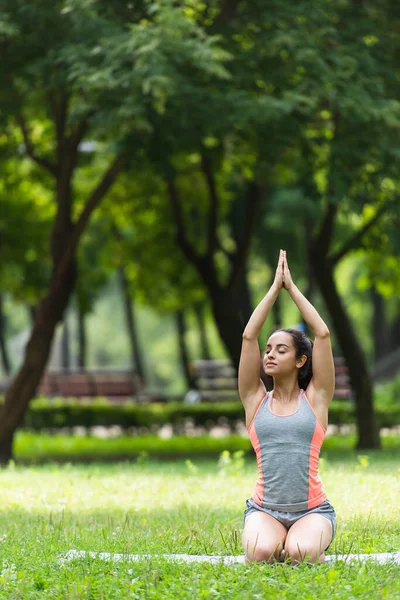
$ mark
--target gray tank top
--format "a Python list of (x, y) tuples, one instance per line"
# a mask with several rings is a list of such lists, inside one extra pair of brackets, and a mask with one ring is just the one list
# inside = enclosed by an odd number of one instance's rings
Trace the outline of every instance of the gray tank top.
[(297, 512), (313, 508), (321, 504), (326, 498), (318, 472), (319, 454), (326, 432), (319, 421), (304, 391), (300, 390), (295, 410), (291, 415), (277, 415), (271, 406), (270, 393), (262, 400), (248, 429), (251, 442), (256, 454), (259, 476), (255, 486), (252, 498), (260, 507), (287, 512)]

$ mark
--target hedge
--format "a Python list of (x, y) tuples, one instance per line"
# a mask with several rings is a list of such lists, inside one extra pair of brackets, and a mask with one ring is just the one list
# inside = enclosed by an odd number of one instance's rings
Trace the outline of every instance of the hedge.
[[(72, 399), (37, 399), (32, 402), (26, 414), (23, 425), (24, 429), (36, 431), (48, 429), (57, 429), (81, 426), (88, 428), (96, 426), (119, 426), (124, 430), (131, 428), (148, 428), (170, 424), (176, 427), (184, 424), (187, 419), (191, 419), (194, 425), (208, 428), (222, 422), (232, 426), (238, 421), (244, 421), (244, 411), (240, 402), (201, 403), (193, 405), (175, 402), (167, 403), (159, 403), (139, 404), (131, 402), (121, 405), (112, 404), (106, 400), (97, 399), (88, 401)], [(330, 406), (329, 415), (329, 423), (336, 425), (355, 424), (355, 404), (334, 400)], [(392, 427), (400, 424), (400, 405), (386, 407), (380, 407), (376, 409), (379, 427)]]

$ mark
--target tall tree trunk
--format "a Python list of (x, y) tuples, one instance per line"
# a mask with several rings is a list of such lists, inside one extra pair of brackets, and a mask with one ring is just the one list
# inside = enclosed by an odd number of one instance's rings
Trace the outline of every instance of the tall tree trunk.
[(242, 342), (242, 337), (245, 326), (244, 325), (246, 316), (243, 312), (243, 305), (239, 302), (239, 297), (229, 290), (223, 289), (211, 290), (211, 295), (212, 307), (215, 320), (220, 336), (230, 357), (235, 368), (238, 368), (239, 364)]
[(5, 465), (12, 457), (12, 445), (15, 430), (22, 422), (30, 400), (35, 393), (48, 359), (56, 325), (61, 321), (75, 282), (76, 274), (75, 263), (69, 269), (64, 277), (54, 277), (47, 294), (41, 302), (36, 312), (36, 317), (31, 336), (26, 348), (25, 356), (22, 366), (12, 384), (6, 393), (4, 405), (0, 408), (0, 463)]
[(272, 307), (272, 314), (275, 328), (279, 329), (280, 328), (282, 327), (282, 314), (280, 298), (279, 296)]
[(7, 349), (6, 336), (6, 320), (4, 312), (4, 307), (3, 296), (4, 295), (0, 294), (0, 349), (1, 361), (2, 367), (6, 375), (9, 375), (11, 370), (10, 367), (10, 362)]
[(63, 322), (62, 332), (61, 347), (61, 365), (64, 370), (69, 370), (71, 366), (70, 345), (70, 334), (67, 311), (65, 311)]
[(137, 329), (135, 316), (134, 303), (132, 296), (129, 289), (129, 283), (123, 266), (118, 269), (118, 276), (123, 299), (125, 315), (131, 350), (131, 358), (132, 368), (135, 369), (140, 378), (144, 381), (146, 380), (143, 356), (137, 333)]
[[(276, 300), (272, 307), (271, 312), (272, 317), (273, 321), (273, 328), (278, 329), (282, 327), (283, 318), (282, 320), (282, 309), (281, 296), (279, 295)], [(275, 278), (275, 272), (273, 272), (273, 275), (269, 284), (270, 288)]]
[(240, 308), (240, 319), (243, 329), (244, 330), (251, 315), (253, 310), (252, 303), (251, 292), (248, 283), (247, 274), (245, 270), (243, 270), (243, 274), (238, 281), (238, 293), (238, 301)]
[(389, 348), (388, 339), (389, 335), (385, 312), (385, 300), (373, 285), (370, 289), (373, 310), (372, 319), (372, 329), (374, 353), (374, 360), (377, 361), (387, 355)]
[(179, 191), (170, 169), (167, 175), (167, 187), (176, 227), (176, 240), (187, 259), (197, 271), (210, 295), (213, 313), (219, 333), (233, 364), (237, 368), (239, 364), (243, 332), (251, 312), (251, 301), (246, 279), (246, 267), (252, 238), (259, 213), (262, 198), (267, 188), (267, 182), (251, 181), (247, 183), (244, 193), (240, 195), (241, 205), (244, 209), (240, 236), (237, 240), (236, 250), (227, 256), (231, 266), (231, 273), (228, 281), (223, 287), (219, 281), (219, 275), (214, 262), (214, 254), (219, 246), (217, 230), (219, 206), (218, 196), (211, 164), (207, 157), (203, 155), (203, 168), (210, 194), (210, 207), (208, 215), (207, 249), (205, 254), (199, 254), (197, 249), (187, 236)]
[(28, 312), (32, 327), (33, 327), (36, 319), (37, 311), (37, 306), (35, 305), (29, 304), (27, 307)]
[(85, 318), (85, 314), (78, 300), (77, 303), (77, 310), (78, 332), (78, 355), (77, 364), (80, 369), (85, 369), (87, 364), (87, 339)]
[(190, 364), (189, 353), (186, 342), (186, 330), (185, 315), (183, 310), (176, 310), (176, 321), (178, 336), (179, 352), (181, 363), (185, 378), (188, 389), (195, 389), (196, 385), (195, 380), (191, 373)]
[(72, 197), (71, 192), (71, 183), (77, 160), (78, 147), (86, 129), (86, 118), (76, 127), (68, 138), (65, 135), (66, 111), (62, 109), (60, 119), (56, 124), (57, 138), (57, 165), (47, 165), (56, 182), (55, 202), (57, 206), (50, 243), (53, 266), (52, 276), (48, 290), (36, 311), (32, 333), (26, 348), (25, 357), (21, 368), (6, 394), (4, 403), (0, 408), (0, 463), (7, 463), (12, 457), (12, 446), (15, 430), (22, 422), (30, 401), (35, 393), (48, 360), (51, 344), (56, 326), (62, 319), (76, 280), (76, 253), (79, 242), (93, 212), (107, 193), (125, 163), (125, 154), (120, 154), (115, 157), (88, 198), (76, 221), (72, 223), (71, 212)]
[(400, 300), (397, 300), (397, 313), (393, 321), (390, 326), (389, 345), (389, 352), (396, 350), (400, 347)]
[(201, 358), (205, 360), (211, 360), (211, 355), (206, 329), (204, 313), (204, 303), (199, 303), (194, 307), (194, 311), (198, 325), (198, 329), (200, 340)]
[(355, 394), (358, 433), (357, 448), (361, 449), (380, 448), (379, 428), (376, 421), (373, 404), (373, 384), (362, 348), (356, 336), (353, 325), (348, 316), (336, 287), (332, 266), (318, 247), (314, 247), (310, 259), (316, 281), (329, 312), (341, 350), (348, 366), (351, 385)]
[[(307, 286), (305, 296), (312, 304), (313, 302), (314, 290), (314, 286), (313, 273), (309, 263), (308, 265), (307, 273), (308, 277)], [(302, 317), (302, 322), (304, 330), (308, 336), (311, 336), (312, 332), (310, 330), (308, 325), (306, 321)], [(306, 230), (306, 234), (307, 236), (307, 232)]]

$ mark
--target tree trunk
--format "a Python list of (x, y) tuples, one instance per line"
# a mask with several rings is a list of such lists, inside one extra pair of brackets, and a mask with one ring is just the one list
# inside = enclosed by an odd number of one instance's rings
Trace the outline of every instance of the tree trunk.
[(351, 385), (355, 395), (358, 432), (357, 449), (375, 449), (380, 448), (379, 430), (374, 412), (373, 401), (373, 385), (364, 353), (355, 333), (354, 328), (344, 307), (336, 287), (332, 266), (325, 258), (318, 248), (314, 248), (310, 258), (316, 282), (324, 299), (332, 321), (340, 348), (348, 366)]
[(146, 380), (143, 356), (138, 338), (133, 299), (130, 293), (129, 286), (124, 267), (120, 267), (118, 270), (118, 275), (123, 299), (125, 315), (131, 350), (131, 358), (132, 368), (136, 370), (137, 373), (143, 382)]
[(248, 283), (247, 276), (244, 269), (243, 274), (238, 283), (238, 299), (240, 307), (240, 317), (243, 329), (244, 330), (251, 315), (253, 310), (252, 306), (252, 302), (251, 293)]
[(209, 293), (214, 318), (219, 334), (227, 352), (235, 368), (238, 369), (241, 351), (243, 332), (252, 312), (250, 293), (245, 273), (243, 269), (237, 278), (235, 288), (222, 287), (217, 284), (211, 273), (207, 273), (206, 277), (203, 276), (204, 283)]
[(63, 277), (53, 277), (48, 293), (37, 308), (36, 317), (31, 336), (26, 348), (25, 356), (22, 366), (12, 384), (6, 393), (4, 405), (0, 408), (0, 464), (6, 464), (12, 457), (12, 443), (15, 430), (22, 422), (30, 400), (35, 393), (48, 359), (56, 325), (61, 321), (75, 282), (76, 274), (75, 263)]
[(6, 338), (6, 331), (5, 333), (6, 325), (6, 320), (4, 312), (3, 303), (3, 297), (0, 293), (0, 346), (1, 362), (3, 370), (6, 375), (10, 375), (10, 362), (7, 349)]
[(390, 326), (389, 345), (389, 353), (399, 348), (400, 344), (400, 301), (397, 299), (397, 313), (393, 321)]
[(1, 436), (0, 441), (0, 464), (6, 465), (11, 459), (12, 457), (12, 449), (13, 445), (14, 431), (12, 433), (6, 436)]
[[(308, 274), (307, 272), (308, 277), (307, 286), (305, 296), (309, 301), (309, 302), (313, 303), (314, 289), (314, 283), (312, 270), (308, 264)], [(306, 321), (302, 318), (303, 329), (306, 334), (310, 337), (311, 337), (312, 333)], [(307, 236), (307, 231), (306, 234)]]
[[(276, 329), (280, 329), (282, 326), (282, 309), (281, 296), (279, 295), (276, 300), (272, 307), (271, 312), (273, 323), (272, 327)], [(273, 275), (270, 281), (269, 286), (270, 288), (273, 283), (275, 276), (275, 272), (273, 272)]]
[(69, 370), (71, 366), (70, 347), (70, 333), (68, 319), (67, 310), (64, 316), (62, 332), (61, 349), (61, 365), (64, 370)]
[(278, 297), (274, 304), (272, 308), (272, 314), (275, 328), (278, 329), (282, 327), (282, 314), (280, 298), (278, 295)]
[(387, 355), (389, 351), (388, 336), (389, 332), (386, 320), (385, 309), (385, 300), (373, 285), (370, 290), (373, 309), (372, 322), (372, 329), (374, 353), (374, 358), (375, 362)]
[(195, 314), (198, 326), (200, 340), (201, 358), (205, 360), (211, 360), (211, 354), (208, 340), (207, 335), (204, 314), (204, 304), (197, 304), (194, 309)]
[[(50, 239), (50, 249), (53, 267), (52, 277), (47, 293), (35, 311), (33, 328), (27, 345), (23, 364), (6, 394), (4, 404), (0, 408), (0, 463), (8, 462), (12, 454), (12, 441), (15, 430), (22, 422), (29, 402), (35, 393), (47, 362), (56, 325), (61, 321), (76, 280), (76, 253), (82, 235), (92, 214), (107, 193), (126, 162), (125, 153), (120, 153), (115, 156), (88, 197), (77, 219), (73, 223), (72, 216), (72, 181), (78, 158), (78, 148), (87, 130), (88, 121), (85, 115), (67, 136), (66, 127), (68, 116), (68, 101), (65, 95), (57, 106), (52, 106), (56, 135), (56, 165), (44, 160), (40, 161), (41, 166), (47, 169), (55, 179), (55, 203), (57, 207)], [(24, 138), (27, 131), (22, 124)]]
[(31, 304), (27, 306), (27, 307), (32, 327), (33, 327), (35, 322), (37, 311), (37, 306), (35, 305), (31, 305)]
[(168, 175), (167, 180), (167, 186), (176, 227), (176, 240), (187, 259), (196, 269), (209, 293), (211, 299), (213, 315), (222, 340), (235, 368), (238, 368), (242, 342), (242, 335), (252, 310), (249, 290), (247, 285), (246, 272), (246, 266), (253, 232), (254, 232), (261, 204), (261, 200), (266, 190), (266, 182), (249, 181), (242, 203), (244, 218), (242, 219), (241, 234), (237, 242), (237, 247), (234, 253), (229, 254), (228, 259), (232, 267), (228, 282), (222, 287), (219, 281), (219, 276), (214, 261), (214, 253), (218, 245), (217, 225), (218, 219), (218, 197), (208, 161), (203, 161), (210, 191), (210, 209), (208, 217), (208, 229), (207, 250), (206, 254), (201, 255), (187, 238), (179, 192), (174, 180)]
[(195, 380), (191, 373), (190, 364), (189, 354), (187, 346), (185, 337), (186, 333), (186, 327), (184, 311), (182, 310), (176, 310), (176, 320), (178, 336), (179, 352), (181, 363), (185, 378), (188, 389), (195, 389), (196, 385)]
[(220, 289), (218, 292), (214, 291), (212, 295), (212, 307), (215, 320), (220, 336), (230, 357), (235, 368), (238, 369), (241, 351), (243, 331), (250, 316), (243, 313), (243, 306), (240, 304), (238, 296), (224, 289)]
[(87, 340), (85, 318), (85, 314), (80, 305), (78, 300), (77, 305), (78, 334), (78, 357), (77, 364), (80, 369), (85, 369), (87, 364)]

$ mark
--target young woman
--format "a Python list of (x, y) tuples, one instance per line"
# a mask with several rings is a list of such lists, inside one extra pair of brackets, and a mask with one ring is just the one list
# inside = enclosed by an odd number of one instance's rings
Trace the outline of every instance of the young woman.
[[(334, 367), (329, 330), (315, 309), (293, 283), (286, 258), (286, 252), (281, 249), (274, 281), (269, 291), (254, 311), (244, 331), (239, 371), (239, 392), (245, 410), (246, 424), (257, 459), (259, 475), (252, 497), (246, 501), (247, 508), (244, 515), (243, 543), (247, 561), (282, 561), (288, 559), (293, 565), (305, 560), (309, 562), (325, 562), (324, 552), (333, 540), (335, 529), (335, 510), (327, 498), (318, 475), (319, 452), (325, 436), (328, 423), (328, 410), (334, 391)], [(258, 339), (265, 321), (282, 288), (288, 292), (314, 335), (314, 343), (301, 331), (286, 328), (275, 331), (268, 339), (262, 363), (265, 373), (273, 378), (273, 390), (267, 393), (260, 376), (260, 355)]]

